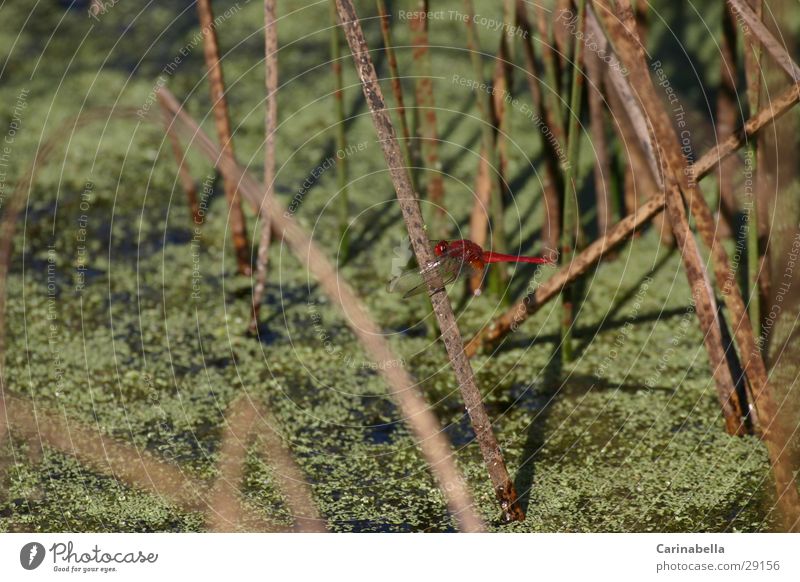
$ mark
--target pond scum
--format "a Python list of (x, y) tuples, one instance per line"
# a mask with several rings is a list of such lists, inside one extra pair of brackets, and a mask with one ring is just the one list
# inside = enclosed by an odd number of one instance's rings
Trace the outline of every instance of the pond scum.
[[(135, 111), (161, 115), (150, 96), (166, 86), (211, 136), (214, 130), (195, 12), (168, 3), (142, 11), (130, 3), (108, 3), (90, 19), (84, 10), (43, 11), (27, 26), (28, 7), (8, 5), (0, 10), (7, 24), (0, 40), (9, 57), (0, 91), (9, 129), (1, 156), (2, 213), (8, 217), (11, 189), (25, 183), (25, 170), (56, 127), (81, 112), (118, 103), (125, 114), (112, 113), (60, 139), (24, 194), (7, 278), (0, 446), (0, 531), (205, 531), (209, 530), (452, 531), (460, 528), (382, 374), (389, 367), (410, 372), (450, 443), (479, 518), (493, 531), (769, 531), (785, 529), (765, 442), (754, 436), (728, 436), (680, 251), (664, 244), (656, 228), (645, 228), (584, 275), (573, 313), (572, 360), (561, 358), (563, 307), (551, 300), (518, 320), (497, 349), (482, 349), (469, 360), (525, 519), (505, 524), (443, 343), (433, 340), (434, 316), (427, 301), (403, 301), (384, 292), (398, 247), (410, 241), (350, 54), (343, 54), (345, 119), (335, 120), (329, 63), (329, 6), (291, 10), (278, 1), (280, 61), (275, 198), (334, 262), (342, 232), (336, 173), (323, 166), (337, 156), (337, 122), (347, 126), (349, 256), (338, 267), (380, 326), (397, 359), (375, 363), (307, 267), (276, 239), (272, 245), (257, 335), (248, 332), (253, 277), (238, 274), (221, 174), (184, 139), (187, 167), (201, 190), (200, 220), (187, 203), (162, 124)], [(482, 137), (475, 91), (450, 79), (479, 79), (461, 45), (465, 27), (462, 17), (431, 20), (429, 26), (441, 168), (420, 169), (420, 183), (443, 171), (447, 228), (454, 238), (467, 238)], [(217, 26), (238, 161), (260, 177), (264, 139), (264, 85), (262, 4), (214, 2)], [(501, 171), (514, 197), (505, 201), (504, 235), (511, 250), (539, 252), (549, 211), (541, 196), (547, 143), (530, 118), (509, 107), (510, 134)], [(794, 291), (790, 287), (767, 346), (777, 398), (795, 413), (799, 402), (791, 393), (797, 375), (786, 349), (794, 335)], [(455, 286), (449, 292), (466, 341), (513, 305), (487, 290), (478, 298)], [(587, 134), (573, 169), (582, 185), (576, 193), (586, 244), (598, 239), (592, 188), (595, 157)], [(687, 84), (676, 56), (656, 43), (654, 50), (687, 111), (701, 107), (704, 87)], [(510, 15), (489, 1), (476, 3), (474, 13), (494, 26), (476, 27), (486, 54), (493, 54)], [(510, 273), (508, 295), (512, 302), (538, 290), (557, 270), (525, 267)], [(683, 41), (699, 67), (717, 71), (714, 40), (696, 21)], [(379, 76), (388, 75), (380, 28), (366, 7), (357, 7)], [(391, 26), (400, 73), (415, 69), (408, 23), (397, 19)], [(615, 221), (626, 215), (623, 179), (607, 179), (617, 194)], [(527, 101), (525, 70), (519, 65), (507, 86)], [(708, 124), (693, 111), (693, 136), (713, 146)], [(254, 255), (260, 218), (244, 204)], [(626, 161), (618, 146), (611, 174), (623, 174)], [(677, 13), (666, 2), (658, 10), (668, 23)], [(653, 17), (648, 32), (658, 40), (665, 34)], [(467, 13), (460, 2), (448, 2), (444, 12)], [(776, 293), (787, 271), (783, 264), (775, 270)], [(524, 109), (547, 121), (532, 101)], [(713, 193), (714, 175), (700, 181)], [(727, 239), (730, 253), (740, 242)]]

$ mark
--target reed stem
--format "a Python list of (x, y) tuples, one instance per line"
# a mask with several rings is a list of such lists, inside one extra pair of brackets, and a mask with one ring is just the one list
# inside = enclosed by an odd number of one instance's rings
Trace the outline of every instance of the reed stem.
[[(497, 172), (499, 167), (499, 158), (494, 135), (494, 128), (492, 120), (492, 102), (490, 93), (482, 90), (476, 97), (482, 121), (481, 127), (482, 147), (489, 160), (489, 172)], [(503, 211), (502, 192), (494, 185), (495, 181), (491, 176), (488, 184), (489, 192), (489, 210), (492, 220), (492, 227), (490, 231), (490, 241), (491, 248), (502, 251), (506, 249), (503, 221)], [(481, 56), (479, 39), (473, 23), (475, 11), (472, 0), (465, 0), (465, 10), (468, 16), (465, 22), (467, 30), (467, 42), (474, 74), (477, 82), (481, 83), (484, 78), (484, 72)], [(495, 297), (503, 297), (508, 278), (506, 269), (500, 263), (489, 267), (488, 278), (488, 288)]]
[[(572, 77), (571, 81), (569, 121), (567, 135), (567, 163), (564, 169), (565, 173), (563, 201), (563, 222), (561, 248), (561, 262), (568, 265), (572, 262), (580, 237), (580, 213), (578, 208), (576, 179), (578, 169), (580, 136), (579, 131), (580, 110), (583, 88), (583, 78), (581, 72), (582, 50), (583, 46), (582, 35), (576, 35), (574, 40)], [(561, 353), (563, 362), (569, 362), (573, 359), (572, 338), (572, 329), (574, 325), (576, 290), (574, 286), (565, 289), (562, 294), (562, 308)], [(578, 17), (577, 30), (582, 32), (584, 28), (585, 10), (585, 0), (578, 0)]]
[[(334, 94), (334, 99), (336, 115), (336, 137), (337, 151), (347, 151), (346, 123), (343, 95), (343, 73), (341, 59), (341, 47), (339, 29), (339, 25), (335, 0), (331, 0), (330, 4), (331, 20), (332, 25), (330, 39), (331, 60), (335, 83)], [(340, 238), (337, 256), (340, 264), (344, 263), (349, 255), (349, 194), (348, 190), (349, 178), (349, 170), (347, 156), (342, 156), (336, 162), (339, 228)]]

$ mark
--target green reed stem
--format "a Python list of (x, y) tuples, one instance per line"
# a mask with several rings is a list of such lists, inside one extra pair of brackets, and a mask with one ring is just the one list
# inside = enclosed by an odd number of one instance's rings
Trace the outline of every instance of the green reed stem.
[[(580, 65), (582, 58), (583, 43), (577, 34), (574, 40), (573, 65), (570, 94), (569, 125), (567, 135), (567, 162), (565, 169), (563, 204), (563, 221), (561, 251), (561, 259), (564, 264), (569, 264), (572, 260), (579, 241), (580, 213), (577, 202), (577, 191), (576, 180), (580, 148), (579, 123), (583, 84)], [(562, 294), (562, 362), (568, 362), (573, 359), (572, 330), (574, 323), (576, 296), (574, 285), (565, 289)], [(578, 0), (578, 16), (577, 31), (584, 31), (585, 0)]]

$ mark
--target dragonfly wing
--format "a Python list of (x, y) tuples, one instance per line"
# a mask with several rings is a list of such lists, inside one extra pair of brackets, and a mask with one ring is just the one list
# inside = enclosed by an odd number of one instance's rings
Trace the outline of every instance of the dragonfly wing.
[(423, 277), (418, 269), (407, 270), (395, 277), (393, 277), (387, 285), (387, 291), (391, 293), (397, 293), (401, 294), (405, 297), (407, 297), (421, 293), (426, 287)]
[(427, 291), (427, 287), (426, 278), (429, 272), (437, 270), (442, 283), (442, 287), (449, 285), (461, 276), (465, 272), (469, 269), (462, 261), (448, 257), (444, 257), (439, 259), (421, 272), (416, 272), (415, 285), (409, 287), (404, 293), (405, 298), (413, 296), (421, 293)]
[(471, 267), (469, 264), (458, 258), (450, 257), (445, 256), (439, 263), (437, 267), (442, 280), (443, 286), (449, 285), (462, 276), (469, 276), (471, 273)]
[(432, 271), (437, 271), (444, 287), (454, 282), (459, 277), (472, 274), (473, 268), (463, 257), (463, 251), (458, 253), (456, 249), (439, 257), (425, 268), (421, 270), (413, 269), (406, 271), (391, 280), (387, 286), (387, 291), (395, 293), (402, 293), (404, 298), (410, 297), (421, 293), (427, 290), (426, 280)]

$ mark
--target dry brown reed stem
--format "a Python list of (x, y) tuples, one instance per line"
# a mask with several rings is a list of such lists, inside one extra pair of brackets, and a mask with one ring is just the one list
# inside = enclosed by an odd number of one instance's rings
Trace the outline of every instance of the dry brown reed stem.
[[(264, 172), (265, 198), (274, 196), (275, 168), (275, 147), (277, 124), (278, 50), (276, 8), (276, 0), (264, 0), (265, 26), (265, 78), (266, 100), (265, 125), (265, 163)], [(272, 234), (271, 221), (263, 215), (264, 204), (262, 203), (259, 213), (261, 217), (261, 228), (256, 267), (256, 279), (252, 302), (253, 309), (250, 325), (251, 332), (256, 332), (258, 324), (258, 318), (266, 284), (269, 250)]]
[[(490, 214), (496, 218), (493, 233), (494, 245), (505, 247), (505, 238), (503, 228), (503, 199), (510, 195), (507, 179), (508, 156), (507, 147), (508, 114), (504, 98), (510, 84), (510, 74), (506, 57), (507, 45), (503, 37), (495, 63), (493, 78), (493, 96), (487, 99), (478, 98), (479, 107), (483, 114), (483, 138), (476, 177), (475, 196), (470, 221), (470, 235), (473, 241), (480, 246), (488, 246), (489, 218)], [(468, 281), (469, 292), (474, 293), (481, 289), (484, 273), (475, 271)], [(469, 47), (471, 57), (480, 59), (476, 36), (470, 34)], [(491, 186), (495, 179), (496, 172), (497, 187)], [(494, 147), (493, 152), (487, 151), (487, 147)], [(487, 106), (491, 111), (486, 114)]]
[[(386, 110), (383, 96), (356, 11), (350, 0), (337, 0), (339, 15), (362, 85), (363, 90), (394, 186), (416, 257), (419, 265), (429, 265), (434, 257), (425, 229), (420, 209), (407, 172), (404, 167), (394, 128)], [(506, 468), (502, 453), (493, 432), (491, 422), (487, 414), (469, 361), (464, 353), (461, 337), (447, 293), (443, 288), (437, 272), (426, 280), (445, 347), (459, 385), (460, 390), (505, 520), (524, 520), (524, 514), (518, 502), (515, 488)]]
[(574, 7), (573, 0), (556, 0), (553, 4), (554, 13), (550, 13), (550, 17), (546, 22), (552, 22), (552, 32), (554, 44), (559, 54), (555, 56), (559, 59), (560, 69), (563, 71), (569, 67), (568, 60), (572, 54), (574, 40), (564, 23), (564, 19), (558, 17), (567, 12), (571, 12)]
[(559, 78), (560, 74), (560, 64), (558, 60), (548, 24), (552, 19), (552, 13), (546, 12), (544, 6), (540, 3), (534, 3), (536, 13), (535, 20), (539, 37), (539, 45), (541, 52), (541, 58), (545, 77), (545, 89), (544, 98), (545, 110), (548, 114), (547, 123), (562, 148), (566, 148), (565, 127), (562, 112), (562, 103), (559, 98), (560, 86)]
[(763, 48), (771, 55), (774, 60), (789, 76), (794, 83), (800, 82), (800, 66), (797, 65), (780, 42), (772, 35), (753, 10), (748, 5), (745, 0), (727, 0), (732, 9), (743, 19), (753, 34), (757, 37)]
[[(758, 261), (753, 261), (758, 273), (758, 297), (751, 298), (765, 308), (772, 299), (771, 256), (770, 234), (771, 226), (770, 213), (772, 202), (770, 194), (779, 191), (777, 172), (767, 172), (768, 165), (773, 167), (780, 163), (779, 144), (766, 136), (761, 136), (756, 153), (756, 187), (755, 220), (750, 222), (756, 224), (757, 234), (751, 237), (751, 247), (757, 247)], [(762, 21), (762, 3), (757, 0), (748, 0), (749, 4), (738, 0), (730, 0), (730, 6), (745, 22), (743, 29), (746, 42), (751, 58), (749, 63), (752, 73), (748, 79), (748, 91), (753, 93), (751, 102), (758, 103), (762, 82), (766, 83), (773, 69), (768, 66), (762, 68), (760, 58), (764, 49), (773, 57), (773, 62), (782, 68), (796, 83), (800, 77), (800, 69), (783, 46), (769, 31)], [(757, 309), (752, 310), (763, 318), (765, 314)], [(761, 46), (757, 48), (757, 43), (751, 41), (752, 37), (756, 37)], [(772, 159), (768, 161), (768, 149), (772, 151), (771, 155)], [(791, 155), (785, 157), (794, 162)], [(791, 140), (795, 136), (785, 136)], [(761, 324), (759, 320), (758, 325), (760, 331)]]
[[(622, 59), (631, 71), (631, 82), (637, 89), (644, 109), (652, 125), (656, 146), (663, 152), (673, 184), (680, 184), (680, 193), (676, 186), (668, 184), (667, 205), (675, 235), (686, 259), (686, 244), (692, 238), (682, 236), (683, 225), (677, 221), (683, 209), (682, 193), (690, 207), (700, 234), (711, 251), (715, 274), (734, 323), (734, 334), (739, 345), (741, 360), (755, 399), (755, 405), (772, 464), (781, 506), (785, 516), (794, 524), (800, 515), (800, 500), (788, 456), (786, 435), (778, 423), (778, 410), (767, 380), (765, 367), (753, 337), (749, 319), (738, 286), (730, 283), (732, 277), (727, 255), (721, 243), (716, 239), (713, 218), (700, 190), (687, 170), (691, 170), (680, 152), (680, 145), (666, 113), (659, 101), (648, 72), (643, 49), (635, 35), (631, 33), (632, 12), (629, 0), (617, 0), (614, 7), (606, 0), (598, 0), (604, 21)], [(741, 433), (731, 417), (737, 412), (731, 406), (737, 396), (734, 391), (718, 391), (729, 434)], [(693, 265), (689, 259), (684, 261), (691, 281)], [(700, 316), (700, 302), (704, 294), (696, 292), (695, 299)], [(714, 331), (714, 326), (700, 319), (705, 331)]]
[(611, 176), (609, 155), (605, 129), (605, 113), (604, 98), (602, 92), (603, 81), (602, 68), (602, 62), (595, 52), (585, 50), (584, 59), (588, 80), (587, 86), (590, 122), (590, 128), (593, 150), (595, 154), (594, 179), (596, 202), (598, 236), (603, 236), (607, 232), (611, 219), (611, 202), (608, 185)]
[(384, 0), (377, 0), (377, 6), (388, 64), (390, 72), (392, 93), (397, 105), (396, 109), (400, 124), (402, 135), (402, 145), (416, 190), (416, 170), (411, 151), (411, 133), (407, 117), (401, 79), (399, 72), (396, 55), (392, 41), (390, 17), (388, 14)]
[[(499, 154), (499, 133), (495, 122), (503, 113), (495, 109), (499, 102), (488, 91), (478, 90), (475, 95), (481, 119), (481, 138), (482, 150), (487, 160), (479, 159), (479, 164), (487, 164), (489, 182), (483, 186), (489, 189), (488, 200), (488, 216), (494, 228), (490, 229), (488, 224), (481, 224), (476, 228), (475, 233), (491, 240), (475, 243), (494, 248), (506, 249), (504, 226), (504, 210), (502, 186), (504, 179), (500, 169)], [(478, 35), (474, 25), (475, 19), (475, 12), (472, 0), (464, 0), (464, 8), (466, 17), (464, 21), (467, 33), (467, 46), (476, 82), (483, 82), (484, 76), (481, 48)], [(495, 296), (505, 297), (507, 273), (503, 265), (497, 264), (489, 267), (488, 278), (489, 287)], [(483, 208), (479, 206), (484, 193), (478, 192), (475, 197), (471, 222), (477, 225), (484, 217)], [(469, 279), (469, 288), (472, 293), (479, 291), (482, 277), (476, 274)], [(479, 165), (477, 178), (481, 177), (482, 170)], [(497, 185), (492, 173), (498, 174)], [(491, 236), (484, 236), (488, 230)]]
[[(640, 104), (625, 75), (619, 67), (609, 67), (604, 71), (607, 79), (614, 88), (623, 105), (622, 109), (626, 114), (634, 131), (635, 140), (630, 140), (631, 134), (627, 135), (625, 145), (633, 141), (639, 145), (641, 150), (644, 154), (649, 168), (660, 189), (663, 188), (662, 169), (658, 155), (649, 137), (648, 123)], [(588, 5), (587, 10), (587, 31), (598, 44), (598, 51), (602, 50), (608, 52), (611, 48), (603, 30), (598, 21), (594, 9)]]
[(209, 493), (209, 509), (207, 513), (210, 530), (220, 532), (241, 531), (247, 527), (247, 515), (239, 497), (248, 448), (254, 443), (255, 437), (260, 437), (260, 448), (265, 449), (271, 466), (278, 481), (279, 488), (295, 521), (293, 531), (326, 532), (325, 523), (319, 515), (308, 485), (300, 469), (275, 432), (276, 421), (263, 407), (256, 404), (246, 395), (240, 395), (230, 404), (225, 415), (218, 466), (219, 474)]
[(47, 446), (76, 459), (95, 470), (137, 488), (193, 511), (206, 507), (206, 485), (188, 476), (178, 467), (158, 459), (146, 451), (118, 441), (114, 438), (69, 419), (63, 413), (45, 410), (41, 405), (35, 407), (24, 399), (5, 393), (4, 398), (9, 429), (40, 448)]
[[(724, 4), (722, 12), (722, 33), (720, 41), (720, 81), (717, 99), (717, 107), (715, 135), (728, 135), (735, 128), (738, 115), (738, 100), (736, 86), (737, 67), (736, 60), (737, 37), (736, 32), (736, 24), (731, 10)], [(735, 200), (733, 179), (739, 166), (735, 158), (729, 158), (721, 163), (718, 179), (718, 194), (719, 212), (717, 224), (722, 234), (729, 237), (736, 235), (736, 226), (735, 219), (737, 212), (737, 205)]]
[[(719, 234), (712, 213), (702, 198), (698, 186), (695, 191), (700, 195), (686, 195), (700, 234), (704, 242), (712, 251), (715, 276), (734, 322), (734, 334), (742, 350), (741, 359), (750, 384), (756, 389), (760, 391), (766, 382), (766, 370), (759, 354), (752, 355), (755, 343), (743, 300), (734, 278), (736, 273), (731, 269), (727, 254), (717, 238)], [(691, 168), (687, 166), (683, 171)], [(746, 405), (742, 404), (743, 410)]]
[(431, 214), (433, 221), (431, 228), (434, 237), (443, 237), (445, 211), (444, 206), (444, 184), (439, 157), (439, 140), (437, 128), (437, 119), (431, 68), (428, 34), (428, 20), (426, 16), (430, 11), (428, 0), (418, 0), (418, 10), (413, 11), (409, 23), (412, 33), (411, 41), (413, 46), (412, 55), (416, 73), (415, 93), (417, 112), (420, 118), (421, 149), (427, 171), (427, 179), (426, 197), (433, 207)]
[[(489, 154), (484, 143), (479, 150), (478, 166), (475, 178), (473, 206), (470, 215), (469, 238), (481, 247), (487, 247), (492, 186), (492, 175), (489, 158)], [(467, 282), (469, 292), (474, 293), (482, 288), (484, 273), (474, 271)]]
[[(93, 428), (66, 417), (63, 412), (50, 411), (39, 405), (35, 406), (24, 399), (5, 393), (0, 401), (0, 413), (5, 409), (2, 419), (8, 421), (8, 429), (29, 443), (32, 455), (48, 447), (76, 459), (93, 470), (106, 475), (127, 486), (141, 490), (188, 511), (214, 512), (215, 495), (210, 491), (208, 483), (193, 478), (185, 473), (178, 467), (157, 458), (152, 454), (133, 445), (122, 442)], [(239, 520), (255, 531), (281, 531), (247, 508), (238, 506)]]
[[(541, 148), (545, 158), (545, 176), (543, 184), (543, 201), (545, 208), (545, 221), (543, 226), (541, 239), (543, 248), (556, 251), (560, 237), (560, 219), (559, 198), (562, 187), (560, 181), (559, 159), (558, 152), (554, 144), (548, 139), (543, 131), (538, 131), (541, 138)], [(542, 93), (540, 74), (538, 70), (532, 40), (533, 31), (528, 16), (527, 8), (524, 0), (516, 0), (516, 24), (522, 32), (522, 38), (524, 64), (526, 72), (526, 79), (534, 109), (539, 117), (553, 133), (555, 139), (556, 131), (563, 139), (562, 128), (555, 126), (552, 112), (544, 106), (544, 99)]]
[[(444, 495), (449, 509), (456, 519), (461, 530), (468, 531), (480, 531), (484, 529), (483, 522), (475, 512), (470, 494), (455, 464), (451, 447), (428, 404), (416, 389), (416, 383), (405, 369), (384, 363), (398, 361), (379, 328), (370, 317), (364, 305), (347, 282), (339, 277), (336, 268), (299, 224), (274, 199), (266, 200), (267, 211), (276, 234), (280, 234), (294, 255), (307, 266), (311, 275), (319, 282), (321, 289), (342, 312), (347, 322), (371, 359), (376, 362), (389, 387), (389, 391), (419, 444), (424, 456)], [(223, 172), (238, 184), (239, 191), (256, 209), (261, 203), (263, 187), (233, 160), (222, 155), (220, 150), (185, 111), (169, 91), (162, 87), (158, 98), (165, 102), (175, 116), (173, 122), (187, 139)]]
[(6, 438), (10, 436), (9, 429), (7, 422), (7, 412), (5, 403), (6, 397), (4, 386), (5, 386), (5, 379), (0, 376), (0, 446), (2, 446)]
[[(471, 358), (484, 346), (498, 341), (517, 328), (551, 299), (559, 294), (561, 288), (572, 283), (600, 261), (604, 256), (622, 243), (664, 209), (665, 198), (663, 192), (653, 191), (652, 197), (633, 214), (629, 215), (610, 229), (607, 235), (593, 242), (574, 259), (572, 268), (568, 265), (563, 267), (534, 291), (518, 301), (500, 316), (484, 327), (466, 344), (465, 351)], [(761, 129), (787, 112), (800, 101), (800, 85), (794, 85), (784, 91), (749, 119), (744, 125), (703, 155), (692, 167), (692, 173), (698, 181), (718, 166), (719, 162), (739, 149)]]
[[(631, 115), (619, 93), (617, 86), (612, 81), (608, 70), (606, 70), (605, 81), (606, 96), (614, 127), (617, 132), (628, 162), (636, 192), (641, 192), (641, 198), (649, 197), (661, 191), (663, 187), (660, 183), (660, 174), (653, 174), (653, 166), (657, 167), (657, 161), (652, 158), (650, 148), (644, 151)], [(654, 219), (658, 218), (659, 214)]]
[[(697, 225), (698, 232), (712, 252), (712, 257), (717, 284), (721, 290), (733, 322), (733, 331), (741, 352), (741, 360), (755, 401), (760, 423), (765, 431), (769, 430), (763, 422), (773, 422), (776, 411), (771, 390), (768, 386), (766, 368), (752, 332), (752, 328), (745, 304), (735, 278), (735, 271), (731, 269), (727, 253), (719, 240), (712, 214), (698, 187), (694, 196), (687, 192), (686, 196)], [(788, 73), (796, 68), (783, 50), (783, 60)], [(766, 45), (771, 43), (774, 47), (778, 44), (767, 31), (768, 38), (761, 41)], [(673, 146), (677, 148), (677, 137)], [(767, 433), (764, 438), (770, 438)], [(623, 5), (627, 0), (619, 3)]]
[(312, 494), (311, 488), (299, 466), (283, 441), (283, 437), (276, 431), (277, 421), (267, 408), (248, 399), (247, 405), (255, 410), (257, 417), (254, 427), (257, 445), (260, 451), (266, 455), (277, 479), (282, 496), (291, 512), (294, 521), (293, 530), (297, 532), (328, 532), (325, 521), (320, 515)]
[(248, 448), (251, 443), (252, 430), (256, 419), (255, 408), (249, 405), (245, 397), (239, 396), (230, 404), (223, 420), (222, 435), (219, 451), (219, 458), (216, 465), (218, 474), (209, 492), (209, 510), (205, 516), (209, 530), (216, 532), (236, 532), (244, 529), (243, 510), (240, 493), (247, 457)]
[[(767, 376), (759, 345), (755, 342), (749, 317), (732, 273), (727, 283), (738, 313), (729, 307), (742, 324), (741, 338), (737, 335), (743, 362), (747, 364), (745, 352), (749, 352), (749, 358), (759, 381), (763, 376), (763, 382), (751, 382), (750, 387), (763, 437), (766, 441), (774, 473), (780, 506), (789, 529), (794, 531), (800, 529), (800, 498), (788, 449), (791, 436), (789, 430), (779, 418), (780, 408), (777, 404), (772, 388), (767, 382)], [(730, 0), (730, 5), (745, 21), (766, 51), (770, 53), (774, 60), (797, 84), (800, 79), (800, 69), (785, 49), (766, 28), (757, 14), (747, 5), (740, 0)]]
[[(491, 208), (493, 202), (493, 171), (496, 171), (494, 141), (490, 125), (491, 114), (490, 109), (495, 105), (489, 97), (479, 93), (476, 97), (476, 102), (482, 119), (481, 136), (481, 144), (475, 181), (473, 204), (470, 217), (470, 239), (481, 247), (487, 248), (491, 246), (489, 239)], [(478, 83), (483, 81), (482, 66), (476, 37), (471, 22), (474, 15), (471, 11), (471, 4), (465, 4), (467, 11), (467, 48), (469, 52), (474, 74)], [(484, 281), (484, 273), (473, 272), (467, 282), (468, 293), (476, 293), (480, 291)]]
[[(205, 61), (208, 71), (211, 102), (219, 141), (226, 157), (235, 158), (222, 66), (220, 58), (211, 0), (197, 0), (197, 7), (203, 39)], [(231, 183), (223, 177), (225, 193), (229, 211), (229, 221), (239, 274), (251, 275), (250, 258), (250, 251), (247, 238), (245, 218), (240, 201), (237, 196), (236, 185)]]
[(643, 48), (636, 32), (636, 23), (630, 1), (620, 0), (613, 5), (607, 0), (598, 0), (594, 3), (598, 8), (601, 21), (605, 23), (608, 38), (613, 42), (617, 53), (630, 73), (629, 79), (651, 128), (650, 138), (665, 166), (666, 206), (673, 233), (680, 250), (693, 298), (695, 310), (701, 327), (718, 397), (728, 434), (743, 434), (744, 428), (742, 421), (744, 404), (739, 401), (722, 338), (720, 317), (712, 287), (695, 239), (689, 226), (682, 193), (690, 200), (700, 195), (693, 178), (687, 176), (688, 163), (682, 154), (677, 135), (650, 78)]
[[(178, 173), (181, 184), (187, 199), (187, 202), (193, 223), (199, 224), (202, 220), (199, 214), (199, 207), (196, 184), (192, 176), (183, 150), (178, 137), (173, 131), (167, 131), (168, 137), (170, 141), (171, 147), (178, 169)], [(167, 119), (168, 112), (164, 112), (166, 129), (168, 125)]]
[[(634, 174), (634, 169), (628, 164), (624, 169), (624, 186), (623, 201), (627, 213), (631, 213), (640, 203), (636, 196), (642, 189)], [(635, 9), (636, 29), (643, 46), (646, 46), (649, 29), (649, 15), (647, 3), (635, 1)], [(656, 226), (664, 242), (674, 243), (671, 238), (672, 232), (668, 224), (667, 213), (661, 213), (654, 219), (660, 223)], [(647, 131), (640, 134), (650, 148)], [(644, 120), (644, 117), (637, 104), (637, 111), (633, 112)], [(657, 176), (661, 184), (661, 175)], [(616, 79), (621, 81), (621, 75)]]
[[(639, 206), (637, 199), (639, 191), (644, 195), (662, 190), (663, 186), (660, 163), (648, 135), (648, 126), (640, 106), (633, 93), (625, 75), (619, 67), (602, 67), (608, 102), (616, 122), (618, 132), (629, 161), (625, 168), (625, 182), (624, 196), (625, 209), (630, 208), (629, 213)], [(610, 46), (592, 8), (587, 6), (587, 31), (598, 46), (598, 51), (610, 52)], [(664, 214), (660, 213), (654, 217), (654, 226), (665, 245), (672, 246), (674, 242), (669, 224)]]
[[(493, 87), (493, 123), (495, 127), (495, 145), (497, 152), (497, 160), (498, 164), (497, 171), (499, 200), (502, 211), (503, 201), (509, 198), (511, 194), (507, 179), (508, 173), (508, 144), (511, 128), (509, 117), (510, 113), (506, 104), (513, 86), (513, 77), (510, 56), (511, 50), (507, 35), (503, 34), (500, 39), (500, 43), (495, 61), (492, 83)], [(501, 223), (497, 228), (503, 228)]]

